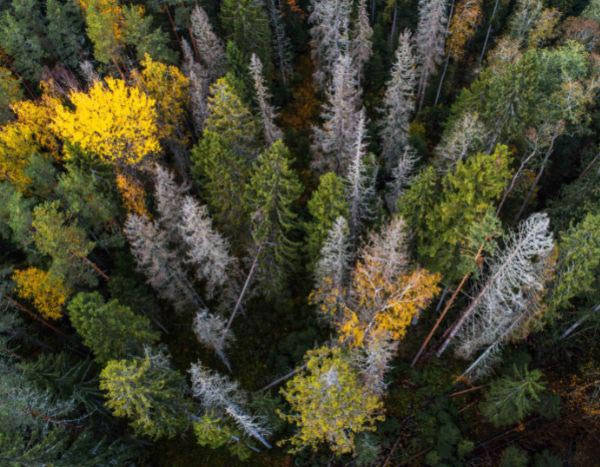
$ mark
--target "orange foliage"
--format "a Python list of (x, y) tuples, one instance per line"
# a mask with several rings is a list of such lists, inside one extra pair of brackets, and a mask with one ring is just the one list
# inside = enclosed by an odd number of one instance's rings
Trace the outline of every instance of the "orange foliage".
[(146, 194), (144, 189), (140, 182), (130, 175), (119, 173), (116, 177), (116, 183), (122, 198), (123, 203), (128, 212), (149, 218), (150, 218), (150, 214), (147, 209), (146, 204)]
[(449, 30), (450, 34), (447, 44), (447, 48), (449, 53), (453, 59), (458, 60), (463, 57), (466, 43), (473, 37), (482, 18), (481, 0), (461, 0), (456, 7), (456, 12), (452, 18)]

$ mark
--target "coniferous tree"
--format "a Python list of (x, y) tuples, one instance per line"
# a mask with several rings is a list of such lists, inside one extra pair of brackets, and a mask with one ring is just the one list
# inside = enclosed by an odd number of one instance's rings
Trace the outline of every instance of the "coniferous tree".
[(259, 58), (254, 54), (252, 54), (249, 68), (254, 82), (255, 97), (261, 114), (265, 141), (268, 145), (272, 145), (276, 141), (283, 138), (283, 134), (274, 121), (277, 116), (275, 110), (270, 103), (271, 97), (264, 80), (263, 75), (263, 67)]
[(331, 80), (335, 80), (335, 69), (341, 56), (349, 54), (350, 50), (350, 22), (351, 4), (349, 0), (322, 0), (312, 2), (312, 9), (308, 20), (311, 25), (310, 33), (311, 37), (311, 55), (316, 64), (314, 79), (322, 89), (327, 89)]
[(396, 166), (401, 154), (407, 149), (409, 124), (415, 105), (416, 65), (413, 51), (412, 36), (411, 32), (407, 30), (400, 35), (394, 63), (383, 101), (383, 116), (381, 121), (382, 155), (388, 171)]
[(419, 75), (417, 97), (420, 109), (423, 104), (427, 87), (442, 60), (446, 33), (446, 27), (448, 19), (447, 4), (446, 0), (419, 0), (419, 22), (415, 39), (417, 50), (417, 61), (419, 68)]
[(331, 230), (335, 222), (340, 216), (345, 217), (348, 215), (348, 205), (345, 194), (346, 188), (343, 181), (333, 171), (320, 176), (319, 186), (312, 195), (307, 206), (312, 219), (306, 223), (307, 239), (307, 249), (310, 260), (313, 265), (316, 263), (320, 256), (321, 249)]
[(120, 304), (117, 300), (105, 301), (98, 292), (91, 293), (79, 293), (68, 304), (69, 318), (75, 329), (81, 336), (84, 342), (94, 353), (96, 360), (101, 363), (143, 354), (144, 346), (154, 344), (159, 338), (158, 333), (152, 330), (149, 319), (144, 316), (137, 315), (129, 308)]
[(357, 8), (357, 17), (351, 32), (350, 53), (353, 59), (354, 65), (358, 70), (358, 75), (362, 77), (365, 65), (371, 57), (373, 52), (373, 46), (372, 42), (373, 30), (370, 24), (366, 0), (359, 0)]
[(266, 7), (268, 11), (273, 33), (273, 46), (276, 58), (277, 70), (279, 71), (282, 83), (287, 86), (293, 72), (292, 65), (292, 47), (288, 36), (286, 33), (281, 7), (280, 0), (266, 0)]
[(48, 0), (46, 4), (47, 38), (52, 47), (52, 53), (56, 55), (64, 64), (74, 69), (79, 65), (84, 44), (83, 38), (84, 26), (81, 11), (74, 0), (66, 0), (64, 3), (59, 0)]
[(313, 165), (320, 170), (334, 171), (341, 176), (345, 176), (348, 166), (353, 154), (353, 149), (356, 139), (356, 130), (360, 119), (359, 113), (361, 94), (355, 69), (352, 65), (351, 57), (347, 54), (340, 56), (334, 67), (332, 81), (327, 94), (327, 100), (322, 116), (323, 124), (322, 128), (314, 127), (312, 150), (314, 155)]
[(225, 66), (225, 51), (223, 43), (214, 32), (209, 20), (208, 16), (201, 6), (196, 5), (190, 17), (190, 22), (191, 38), (194, 43), (195, 49), (199, 55), (200, 62), (203, 70), (207, 71), (207, 78), (210, 84), (224, 73)]
[(129, 417), (131, 425), (138, 434), (155, 439), (163, 437), (171, 438), (186, 429), (188, 425), (190, 404), (184, 397), (187, 389), (185, 379), (177, 370), (172, 369), (169, 359), (165, 354), (147, 348), (144, 356), (123, 360), (110, 360), (100, 374), (100, 389), (106, 392), (106, 405), (116, 417)]
[[(316, 266), (315, 271), (316, 280), (315, 281), (317, 293), (312, 297), (313, 302), (319, 300), (319, 295), (332, 293), (336, 290), (340, 293), (347, 281), (351, 259), (348, 224), (345, 217), (341, 216), (336, 219), (329, 232), (320, 251), (319, 261)], [(334, 316), (333, 322), (341, 317)]]
[(146, 15), (144, 9), (137, 6), (131, 6), (127, 5), (123, 7), (123, 23), (122, 32), (120, 38), (126, 45), (135, 48), (137, 60), (140, 61), (147, 55), (155, 60), (168, 63), (172, 63), (176, 61), (176, 54), (169, 48), (169, 36), (160, 27), (154, 28), (152, 16)]
[(467, 112), (459, 119), (453, 122), (452, 128), (444, 133), (442, 140), (435, 149), (436, 163), (442, 172), (453, 170), (457, 162), (464, 160), (467, 156), (481, 151), (485, 149), (485, 143), (487, 139), (486, 130), (477, 113), (473, 113)]
[(0, 124), (3, 124), (11, 119), (14, 115), (10, 107), (11, 103), (21, 100), (23, 96), (20, 80), (14, 76), (8, 68), (2, 67), (0, 65)]

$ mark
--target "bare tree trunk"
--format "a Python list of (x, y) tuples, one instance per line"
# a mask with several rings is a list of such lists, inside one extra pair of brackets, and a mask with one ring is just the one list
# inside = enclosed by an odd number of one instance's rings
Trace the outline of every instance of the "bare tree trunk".
[(395, 37), (396, 37), (397, 19), (397, 15), (398, 5), (396, 0), (394, 7), (392, 19), (392, 23), (391, 30), (389, 38), (389, 42), (390, 48), (393, 46)]
[(538, 146), (537, 143), (533, 150), (521, 163), (517, 171), (514, 176), (513, 176), (509, 185), (505, 191), (496, 211), (496, 215), (499, 215), (500, 212), (509, 195), (514, 188), (519, 177), (530, 160), (537, 155), (538, 151)]
[(103, 271), (92, 261), (89, 258), (82, 256), (79, 257), (87, 264), (101, 277), (106, 281), (110, 281), (110, 277)]
[(9, 305), (28, 315), (31, 318), (37, 321), (54, 332), (58, 334), (63, 337), (68, 337), (64, 333), (57, 328), (46, 321), (17, 301), (10, 297), (6, 296), (5, 298)]
[(499, 0), (496, 0), (494, 6), (490, 19), (483, 46), (482, 49), (479, 59), (479, 66), (482, 63), (487, 47), (492, 27), (492, 24), (496, 14), (498, 6), (499, 6)]
[[(437, 105), (440, 97), (443, 84), (446, 74), (450, 58), (449, 52), (446, 52), (446, 57), (441, 77), (440, 78), (436, 95), (434, 102), (434, 107)], [(452, 0), (447, 22), (445, 33), (446, 38), (447, 38), (454, 10), (455, 2), (456, 1)]]
[(285, 375), (273, 381), (259, 390), (258, 392), (262, 392), (267, 390), (273, 387), (290, 378), (299, 372), (307, 368), (307, 364), (306, 363), (301, 366), (297, 368), (296, 368)]

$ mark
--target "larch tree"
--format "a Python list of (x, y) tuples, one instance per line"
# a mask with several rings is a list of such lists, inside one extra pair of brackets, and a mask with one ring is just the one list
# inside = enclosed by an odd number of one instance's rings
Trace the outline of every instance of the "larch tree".
[(348, 213), (348, 206), (345, 195), (346, 189), (345, 185), (342, 179), (332, 172), (328, 172), (320, 177), (318, 188), (313, 193), (307, 205), (308, 211), (312, 219), (305, 224), (305, 229), (307, 233), (307, 247), (310, 263), (314, 266), (319, 259), (321, 249), (331, 229), (339, 216), (347, 217)]
[(423, 104), (427, 87), (442, 60), (444, 53), (444, 47), (446, 36), (446, 28), (448, 19), (447, 4), (447, 0), (419, 0), (419, 22), (415, 39), (417, 51), (417, 61), (419, 68), (419, 76), (417, 92), (417, 99), (420, 109)]
[(225, 70), (225, 66), (226, 62), (224, 45), (213, 29), (207, 14), (201, 6), (197, 5), (194, 8), (190, 17), (190, 28), (191, 38), (201, 64), (203, 68), (207, 73), (207, 78), (210, 83), (222, 76)]
[(261, 419), (250, 414), (244, 407), (247, 402), (247, 397), (235, 382), (226, 377), (205, 368), (202, 363), (192, 364), (189, 371), (192, 384), (192, 392), (195, 398), (199, 400), (203, 407), (208, 413), (220, 415), (222, 417), (230, 417), (243, 433), (252, 438), (256, 439), (266, 447), (272, 448), (266, 438), (270, 435), (270, 430)]
[(349, 209), (348, 218), (351, 235), (353, 242), (356, 242), (366, 221), (373, 217), (376, 205), (376, 191), (375, 186), (377, 174), (376, 165), (368, 162), (369, 156), (367, 152), (366, 131), (366, 123), (365, 110), (363, 109), (360, 114), (358, 123), (356, 129), (355, 139), (352, 151), (351, 159), (348, 166), (348, 171), (345, 179), (347, 186), (347, 197)]
[(415, 108), (416, 67), (412, 34), (408, 29), (399, 35), (399, 43), (396, 51), (395, 60), (387, 86), (383, 101), (381, 122), (382, 153), (387, 171), (389, 171), (396, 167), (400, 157), (406, 149), (408, 144), (409, 123)]
[(52, 127), (61, 137), (84, 150), (96, 155), (102, 160), (112, 163), (130, 165), (139, 163), (150, 154), (159, 152), (160, 148), (155, 101), (137, 88), (128, 86), (124, 81), (107, 77), (105, 83), (96, 82), (88, 92), (74, 92), (69, 96), (74, 108), (73, 110), (63, 106), (58, 108)]
[(313, 77), (321, 89), (327, 89), (331, 80), (334, 79), (336, 65), (340, 57), (350, 53), (350, 17), (352, 6), (350, 0), (319, 0), (312, 2), (312, 8), (308, 21), (311, 26), (310, 32), (311, 38), (311, 55), (316, 64), (316, 69)]
[(449, 37), (446, 45), (449, 57), (451, 57), (455, 60), (460, 60), (465, 54), (465, 47), (475, 34), (483, 16), (481, 0), (462, 0), (457, 3), (455, 12), (452, 17), (449, 27)]
[(359, 0), (357, 7), (357, 16), (351, 31), (350, 54), (353, 59), (354, 65), (358, 70), (358, 75), (362, 78), (364, 71), (364, 67), (371, 57), (373, 52), (373, 46), (372, 41), (373, 33), (373, 29), (370, 24), (369, 16), (367, 10), (367, 0)]
[(334, 171), (341, 176), (345, 176), (353, 153), (353, 149), (356, 139), (356, 131), (359, 121), (359, 111), (361, 103), (361, 92), (356, 71), (352, 64), (352, 58), (346, 54), (339, 57), (335, 65), (332, 81), (327, 94), (327, 100), (321, 117), (323, 122), (322, 128), (314, 127), (312, 150), (314, 159), (313, 166), (320, 170)]
[(262, 63), (256, 54), (252, 54), (249, 69), (254, 82), (255, 98), (260, 111), (265, 141), (268, 145), (272, 145), (276, 141), (283, 138), (282, 132), (275, 122), (277, 115), (275, 110), (270, 103), (271, 97), (263, 76), (263, 67)]
[(291, 453), (296, 453), (307, 447), (317, 449), (321, 443), (327, 443), (332, 451), (337, 455), (355, 452), (355, 438), (357, 434), (374, 430), (376, 422), (383, 419), (382, 412), (383, 404), (378, 395), (363, 383), (360, 372), (351, 364), (351, 356), (338, 347), (322, 347), (305, 354), (306, 369), (296, 374), (281, 391), (291, 407), (290, 415), (279, 412), (280, 416), (290, 423), (297, 425), (297, 432), (288, 440), (292, 447)]
[(439, 355), (456, 336), (458, 343), (456, 353), (463, 358), (470, 358), (481, 349), (485, 349), (463, 374), (470, 378), (476, 378), (488, 371), (503, 344), (519, 335), (530, 322), (540, 311), (540, 300), (543, 295), (548, 275), (549, 259), (554, 246), (552, 234), (549, 230), (549, 220), (546, 214), (534, 214), (520, 225), (515, 233), (508, 234), (505, 240), (505, 248), (496, 254), (492, 261), (489, 273), (476, 293), (474, 298), (452, 329), (438, 353)]
[(128, 417), (132, 427), (137, 434), (154, 439), (165, 437), (172, 438), (186, 429), (189, 423), (190, 404), (185, 398), (187, 386), (184, 376), (172, 368), (169, 359), (165, 354), (146, 348), (144, 356), (120, 360), (110, 360), (100, 374), (99, 386), (106, 394), (106, 405), (116, 417)]
[(70, 301), (68, 306), (69, 318), (74, 328), (82, 338), (85, 345), (92, 350), (96, 359), (99, 363), (104, 364), (110, 360), (114, 360), (136, 356), (143, 355), (144, 347), (154, 344), (159, 340), (159, 334), (151, 328), (150, 321), (147, 317), (134, 313), (130, 308), (120, 304), (116, 299), (106, 302), (98, 292), (91, 293), (79, 293)]

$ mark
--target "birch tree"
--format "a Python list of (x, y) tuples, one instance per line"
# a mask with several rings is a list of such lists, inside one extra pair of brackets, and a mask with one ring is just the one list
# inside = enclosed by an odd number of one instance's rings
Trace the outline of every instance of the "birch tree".
[(505, 248), (493, 259), (489, 275), (466, 310), (452, 330), (438, 354), (442, 352), (456, 336), (457, 342), (456, 355), (466, 359), (470, 358), (483, 347), (483, 352), (470, 366), (465, 372), (466, 376), (475, 378), (480, 375), (485, 374), (504, 343), (511, 339), (539, 310), (539, 302), (544, 290), (548, 265), (547, 261), (554, 247), (553, 236), (549, 229), (549, 219), (546, 214), (534, 214), (519, 226), (516, 232), (508, 235), (505, 239)]
[(419, 79), (418, 84), (417, 99), (419, 103), (419, 109), (422, 107), (427, 87), (431, 78), (435, 73), (443, 58), (444, 54), (444, 47), (448, 17), (447, 6), (447, 0), (419, 0), (419, 20), (416, 37), (417, 53), (417, 60), (419, 67)]
[(230, 417), (243, 432), (262, 443), (266, 448), (272, 448), (266, 438), (270, 435), (270, 430), (261, 419), (250, 414), (243, 408), (246, 403), (246, 396), (240, 389), (237, 383), (204, 367), (201, 363), (192, 364), (189, 371), (191, 379), (193, 396), (199, 400), (205, 410), (219, 413), (224, 417)]
[(263, 68), (262, 63), (256, 54), (252, 54), (249, 68), (253, 79), (255, 92), (255, 97), (260, 111), (265, 140), (269, 146), (276, 141), (283, 138), (283, 132), (275, 125), (276, 114), (275, 110), (270, 103), (271, 97), (264, 80), (263, 75)]
[(335, 66), (340, 56), (349, 53), (349, 42), (350, 34), (349, 27), (351, 8), (351, 0), (313, 0), (312, 9), (308, 21), (311, 26), (310, 32), (311, 38), (311, 55), (316, 65), (314, 78), (320, 88), (325, 90), (335, 73)]
[(396, 166), (400, 155), (406, 150), (410, 120), (415, 108), (416, 67), (412, 39), (412, 34), (408, 29), (399, 35), (399, 44), (396, 51), (395, 60), (387, 86), (383, 102), (382, 117), (381, 122), (382, 154), (387, 169), (390, 170)]
[(313, 164), (317, 169), (334, 171), (341, 176), (346, 175), (347, 166), (352, 155), (356, 131), (360, 117), (359, 113), (361, 93), (356, 74), (350, 55), (342, 55), (336, 63), (333, 80), (327, 94), (327, 100), (322, 115), (323, 124), (322, 128), (314, 127), (312, 150), (314, 157)]

